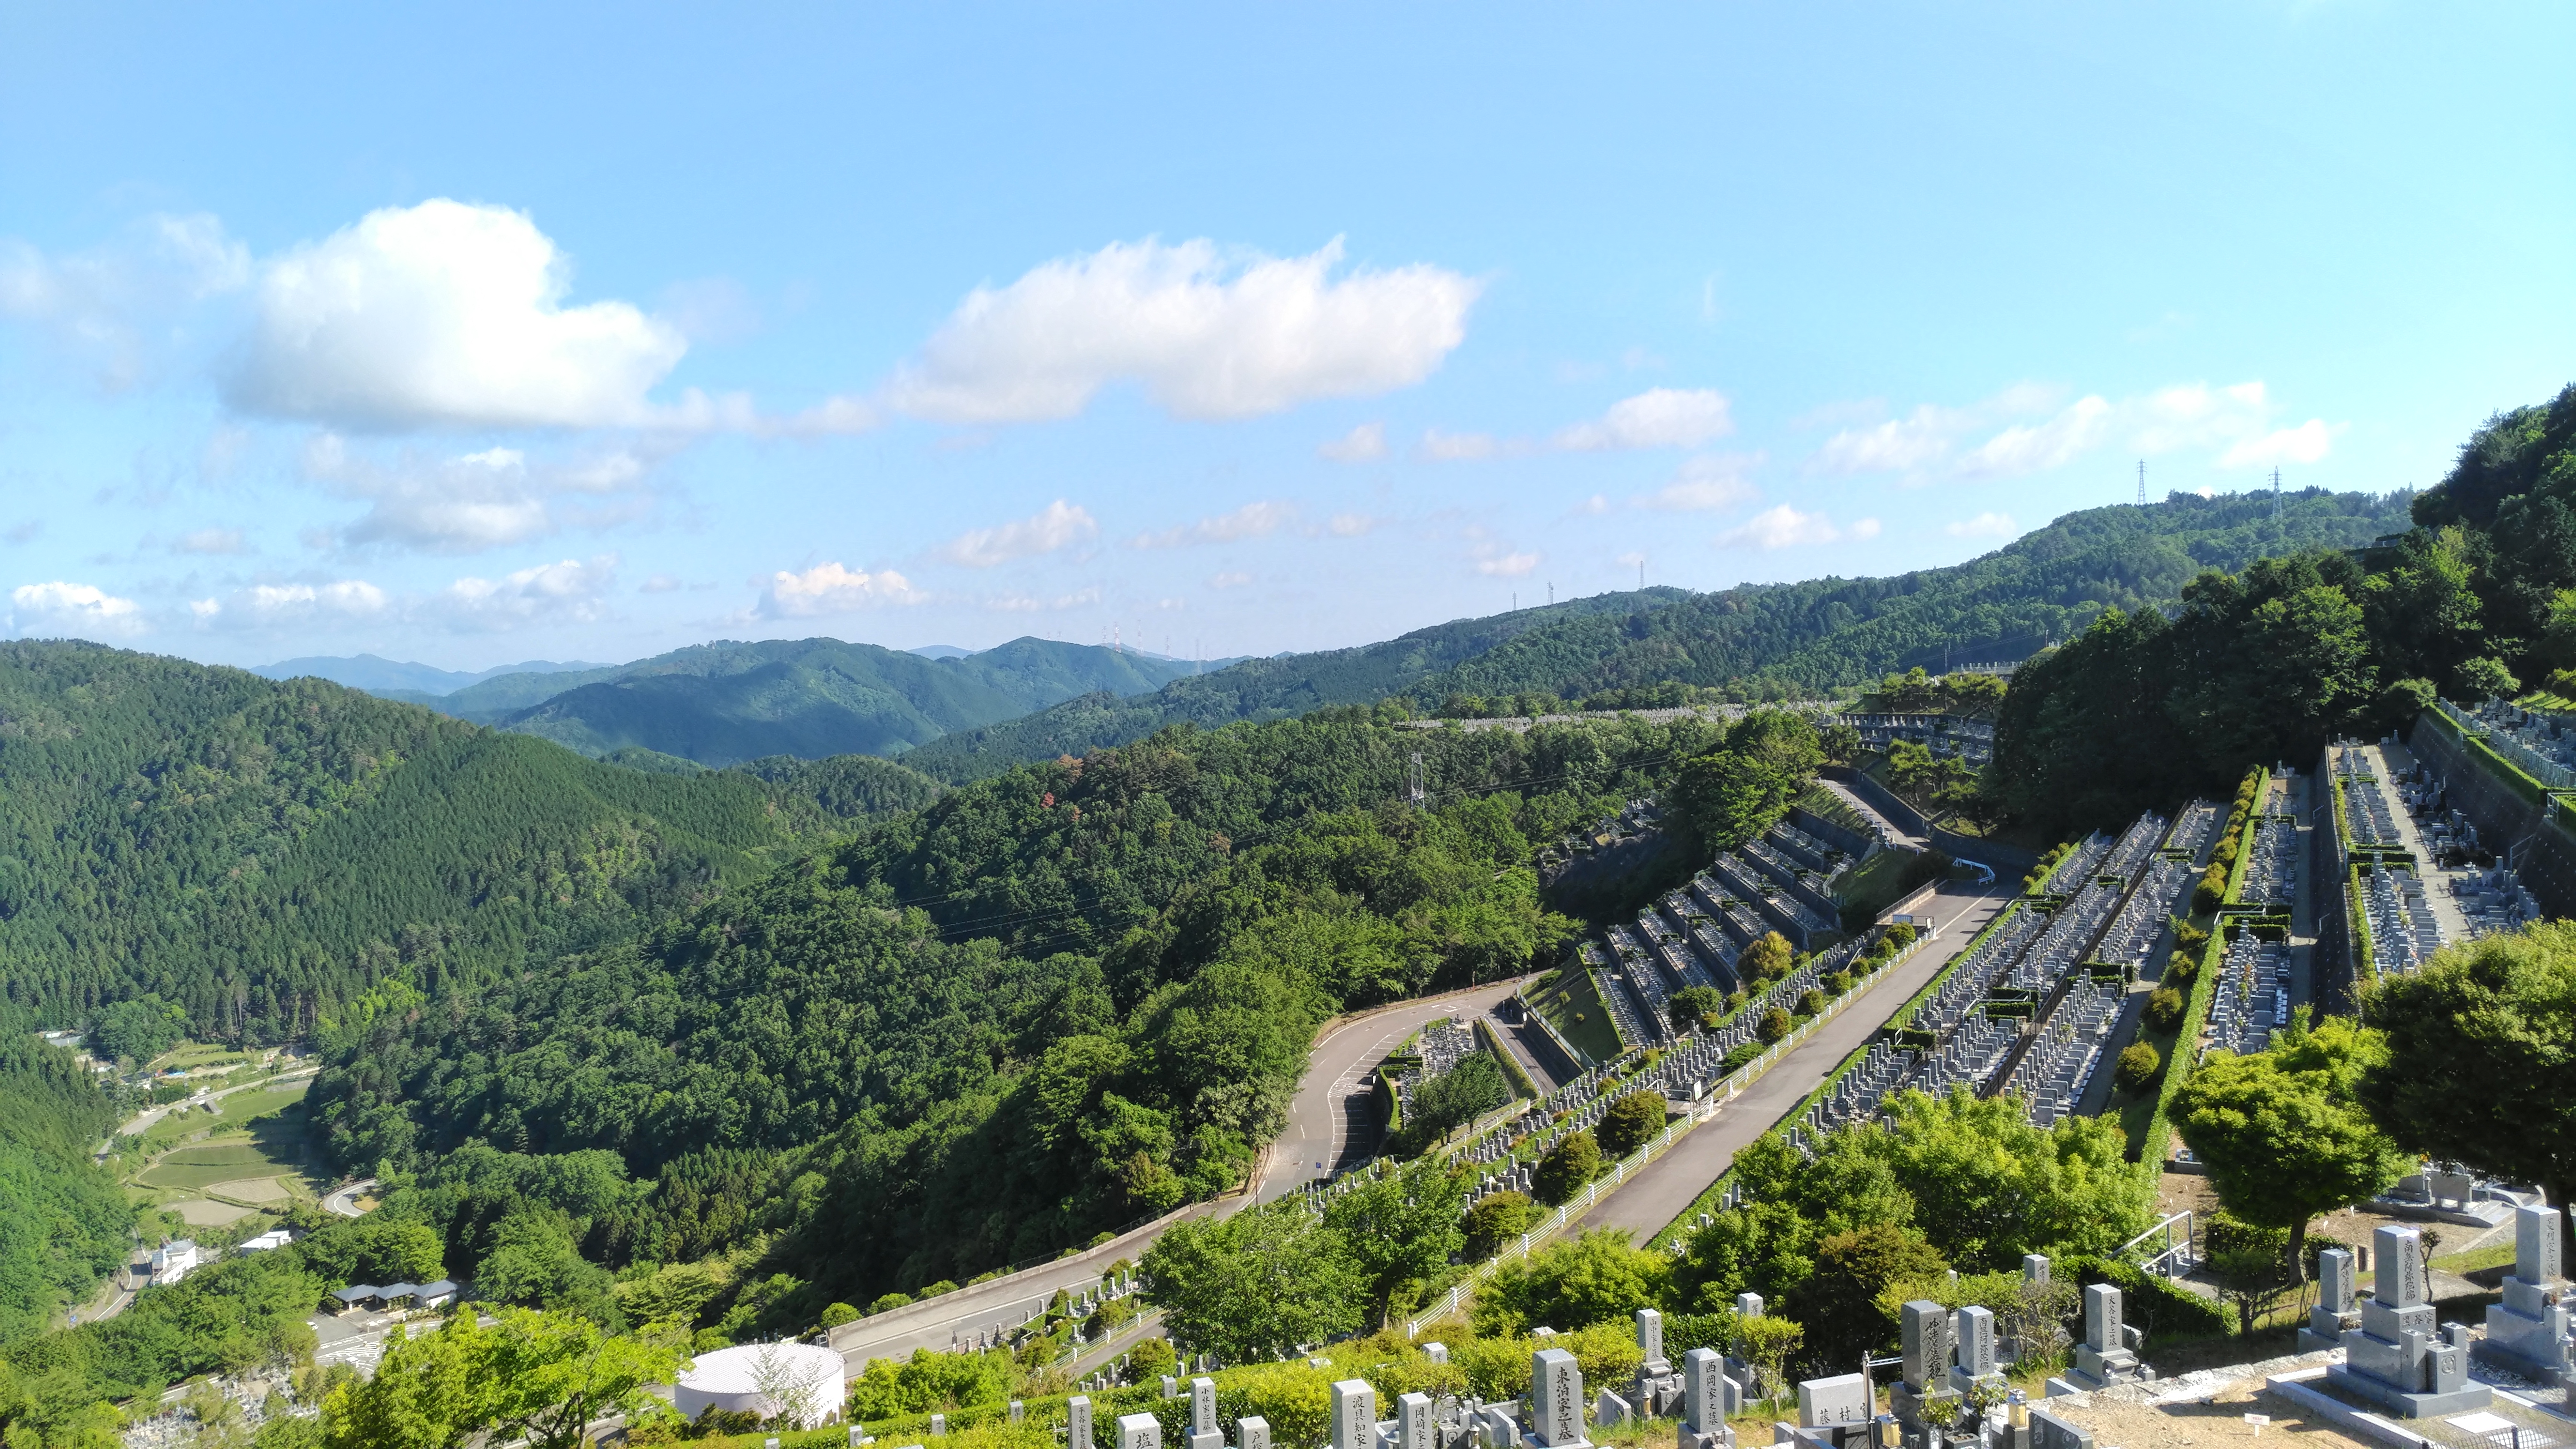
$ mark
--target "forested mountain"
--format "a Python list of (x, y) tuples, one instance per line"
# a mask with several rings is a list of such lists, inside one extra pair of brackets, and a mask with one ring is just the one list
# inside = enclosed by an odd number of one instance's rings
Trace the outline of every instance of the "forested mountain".
[(1022, 716), (1078, 694), (1144, 694), (1199, 667), (1114, 649), (1025, 637), (977, 654), (940, 658), (829, 639), (710, 643), (626, 665), (568, 673), (504, 674), (425, 702), (456, 717), (548, 738), (595, 758), (623, 748), (643, 748), (717, 767), (777, 753), (812, 759), (844, 754), (893, 755), (944, 733)]
[[(760, 1270), (805, 1280), (781, 1318), (1050, 1252), (1238, 1180), (1294, 1090), (1313, 1025), (1334, 1011), (1517, 970), (1553, 951), (1570, 927), (1539, 907), (1529, 844), (1591, 817), (1717, 743), (1718, 727), (1696, 719), (1668, 728), (1624, 720), (1515, 733), (1396, 730), (1354, 712), (1211, 732), (1172, 730), (1120, 750), (1010, 769), (678, 918), (639, 942), (575, 954), (483, 989), (424, 1001), (394, 992), (365, 1027), (335, 1044), (313, 1102), (350, 1168), (419, 1169), (477, 1140), (539, 1159), (603, 1147), (655, 1185), (619, 1217), (591, 1219), (580, 1246), (602, 1261), (676, 1263), (778, 1233)], [(1437, 809), (1397, 805), (1413, 751), (1424, 753)]]
[(247, 673), (71, 642), (0, 643), (0, 950), (7, 997), (62, 1025), (113, 999), (150, 992), (185, 1005), (203, 1033), (281, 1041), (305, 1034), (340, 1001), (397, 968), (426, 988), (515, 967), (527, 954), (613, 939), (764, 871), (807, 839), (847, 830), (852, 817), (920, 803), (937, 787), (886, 762), (674, 777), (590, 762), (539, 740), (479, 728), (309, 678), (272, 683)]
[(1078, 697), (1028, 718), (948, 736), (911, 753), (906, 762), (938, 779), (971, 779), (1021, 761), (1123, 742), (1179, 720), (1207, 727), (1407, 694), (1426, 712), (1451, 695), (1547, 694), (1577, 700), (1602, 692), (1672, 684), (1725, 687), (1743, 699), (1815, 696), (1915, 666), (2018, 659), (2079, 632), (2106, 609), (2171, 605), (2202, 569), (2239, 570), (2254, 559), (2310, 548), (2356, 548), (2407, 527), (2407, 495), (2332, 494), (2313, 489), (2274, 500), (2267, 494), (2171, 495), (2161, 504), (2117, 506), (2069, 514), (1989, 555), (1955, 566), (1875, 579), (1828, 578), (1789, 585), (1747, 585), (1705, 595), (1670, 589), (1604, 595), (1548, 608), (1439, 626), (1366, 648), (1252, 661), (1130, 700)]

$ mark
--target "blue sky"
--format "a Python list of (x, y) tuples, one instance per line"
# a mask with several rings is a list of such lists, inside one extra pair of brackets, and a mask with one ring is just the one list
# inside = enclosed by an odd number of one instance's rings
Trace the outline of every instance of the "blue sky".
[(625, 659), (712, 637), (805, 636), (982, 647), (1023, 633), (1213, 655), (1353, 645), (1440, 620), (1649, 581), (1697, 588), (1955, 562), (2066, 511), (2172, 489), (2430, 484), (2477, 421), (2576, 378), (2576, 109), (2569, 7), (2256, 4), (1189, 7), (0, 7), (0, 596), (15, 634), (71, 634), (231, 663), (360, 650), (466, 668), (531, 657)]

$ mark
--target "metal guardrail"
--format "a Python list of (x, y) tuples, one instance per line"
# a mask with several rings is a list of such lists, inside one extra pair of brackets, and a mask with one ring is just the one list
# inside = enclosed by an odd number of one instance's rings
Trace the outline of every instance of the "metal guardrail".
[(2194, 1212), (2186, 1210), (2168, 1216), (2116, 1249), (2112, 1256), (2116, 1259), (2132, 1260), (2143, 1272), (2170, 1278), (2187, 1272), (2198, 1262), (2193, 1243)]

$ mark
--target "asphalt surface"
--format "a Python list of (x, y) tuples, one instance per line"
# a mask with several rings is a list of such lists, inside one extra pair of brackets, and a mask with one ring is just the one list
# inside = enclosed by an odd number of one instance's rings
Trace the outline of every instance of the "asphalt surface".
[(1579, 1229), (1614, 1228), (1630, 1230), (1641, 1244), (1681, 1215), (1730, 1166), (1733, 1156), (1797, 1107), (1948, 963), (2011, 898), (2007, 890), (1958, 882), (1913, 909), (1933, 913), (1938, 924), (1934, 940), (1871, 986), (1865, 996), (1816, 1031), (1709, 1121), (1687, 1134), (1665, 1155), (1627, 1179), (1577, 1224)]
[(1397, 1005), (1340, 1022), (1322, 1034), (1310, 1056), (1308, 1071), (1289, 1109), (1288, 1121), (1266, 1159), (1256, 1191), (1193, 1207), (1080, 1254), (846, 1326), (830, 1338), (855, 1371), (871, 1357), (906, 1358), (916, 1347), (945, 1351), (980, 1332), (1015, 1327), (1048, 1303), (1059, 1289), (1077, 1291), (1094, 1286), (1111, 1261), (1134, 1260), (1171, 1224), (1211, 1214), (1230, 1215), (1253, 1201), (1272, 1201), (1329, 1170), (1328, 1165), (1373, 1151), (1374, 1116), (1363, 1112), (1369, 1090), (1366, 1075), (1398, 1042), (1428, 1021), (1444, 1016), (1481, 1013), (1511, 993), (1518, 982), (1510, 981)]

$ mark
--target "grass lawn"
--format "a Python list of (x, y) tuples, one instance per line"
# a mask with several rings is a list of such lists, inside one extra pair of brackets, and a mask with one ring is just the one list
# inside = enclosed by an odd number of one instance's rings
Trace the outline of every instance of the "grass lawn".
[(1618, 1056), (1623, 1049), (1607, 1011), (1598, 998), (1588, 971), (1568, 967), (1533, 999), (1543, 1017), (1577, 1048), (1591, 1055), (1598, 1062), (1607, 1062)]
[[(136, 1182), (147, 1187), (192, 1192), (201, 1192), (218, 1184), (265, 1180), (251, 1175), (251, 1169), (245, 1164), (164, 1164), (155, 1165), (138, 1175)], [(293, 1164), (274, 1164), (272, 1175), (281, 1175), (294, 1171)]]
[(300, 1105), (309, 1086), (309, 1079), (278, 1087), (239, 1091), (215, 1100), (216, 1112), (211, 1114), (197, 1109), (170, 1113), (140, 1135), (146, 1153), (157, 1153), (201, 1133), (241, 1129)]

